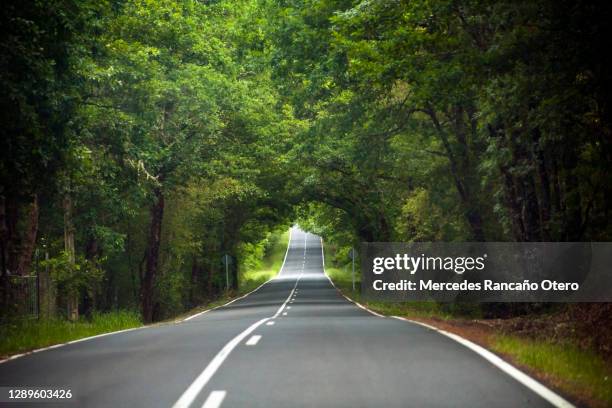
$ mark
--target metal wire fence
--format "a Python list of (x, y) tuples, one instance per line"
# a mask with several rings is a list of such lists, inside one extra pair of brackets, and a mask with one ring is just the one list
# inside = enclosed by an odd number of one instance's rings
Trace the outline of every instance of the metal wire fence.
[(38, 276), (34, 275), (23, 276), (9, 275), (5, 284), (5, 291), (4, 296), (7, 296), (4, 300), (6, 307), (2, 314), (4, 318), (38, 318), (39, 313)]

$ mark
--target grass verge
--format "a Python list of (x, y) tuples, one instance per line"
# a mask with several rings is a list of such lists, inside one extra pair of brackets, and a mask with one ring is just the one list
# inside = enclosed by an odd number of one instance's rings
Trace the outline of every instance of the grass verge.
[(593, 406), (612, 406), (612, 368), (604, 362), (600, 356), (592, 352), (583, 350), (572, 344), (554, 344), (540, 340), (525, 339), (506, 335), (495, 335), (491, 343), (491, 348), (495, 351), (509, 357), (520, 365), (544, 374), (547, 381), (564, 392), (575, 397), (583, 402)]
[(600, 355), (590, 350), (581, 349), (569, 340), (562, 344), (544, 339), (532, 339), (505, 333), (495, 327), (487, 325), (473, 305), (463, 305), (441, 304), (433, 302), (406, 302), (402, 303), (382, 302), (367, 302), (362, 299), (359, 289), (360, 281), (355, 282), (357, 290), (352, 290), (350, 265), (336, 266), (332, 261), (335, 250), (324, 246), (326, 272), (340, 291), (352, 299), (383, 315), (394, 315), (420, 321), (460, 335), (497, 353), (510, 362), (520, 367), (534, 377), (576, 402), (581, 406), (600, 407), (612, 407), (612, 365)]
[(289, 241), (289, 231), (285, 232), (272, 237), (272, 241), (269, 249), (265, 255), (263, 260), (261, 269), (244, 271), (239, 284), (240, 294), (248, 293), (268, 280), (274, 277), (279, 271), (285, 255)]
[(90, 319), (82, 318), (75, 322), (71, 322), (63, 319), (39, 320), (25, 320), (8, 323), (0, 326), (0, 359), (10, 355), (45, 347), (99, 334), (142, 326), (142, 322), (139, 313), (128, 311), (118, 311), (109, 313), (94, 313)]

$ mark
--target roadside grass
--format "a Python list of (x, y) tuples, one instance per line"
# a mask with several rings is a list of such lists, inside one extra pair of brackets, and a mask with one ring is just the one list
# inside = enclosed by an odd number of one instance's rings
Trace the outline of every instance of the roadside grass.
[[(142, 326), (143, 324), (139, 313), (134, 311), (117, 311), (108, 313), (95, 313), (89, 318), (81, 318), (76, 323), (61, 318), (46, 320), (18, 320), (6, 323), (0, 324), (0, 359), (11, 355), (100, 334)], [(231, 292), (213, 301), (171, 319), (157, 323), (161, 324), (173, 322), (198, 312), (220, 306), (235, 298), (251, 291), (273, 277), (278, 273), (283, 261), (289, 240), (289, 230), (273, 238), (273, 243), (262, 261), (262, 269), (248, 270), (242, 276), (239, 290), (236, 294)]]
[(572, 344), (555, 344), (540, 340), (523, 339), (515, 336), (497, 335), (491, 343), (493, 350), (509, 356), (519, 364), (544, 373), (550, 380), (554, 384), (564, 391), (570, 394), (580, 390), (587, 393), (590, 398), (604, 402), (604, 406), (612, 406), (612, 367), (606, 365), (603, 359), (595, 353), (583, 350)]
[(25, 320), (15, 321), (0, 325), (0, 357), (5, 357), (14, 354), (82, 338), (109, 332), (142, 326), (142, 322), (139, 313), (131, 311), (117, 311), (106, 313), (95, 313), (88, 319), (83, 317), (74, 323), (63, 319), (39, 320)]
[(239, 285), (239, 294), (247, 293), (253, 290), (265, 282), (278, 274), (284, 258), (289, 240), (289, 231), (287, 230), (276, 238), (273, 242), (268, 252), (264, 257), (261, 269), (253, 270), (248, 270), (243, 273)]
[[(485, 346), (516, 364), (523, 366), (539, 378), (552, 385), (563, 393), (572, 396), (583, 405), (597, 407), (612, 407), (612, 368), (604, 358), (594, 352), (581, 349), (570, 342), (561, 344), (541, 339), (524, 338), (493, 331), (488, 342)], [(338, 266), (333, 264), (334, 249), (324, 245), (326, 272), (341, 292), (352, 299), (381, 314), (389, 316), (395, 315), (410, 318), (434, 319), (434, 323), (441, 320), (451, 325), (455, 322), (481, 318), (480, 313), (469, 305), (440, 304), (433, 302), (368, 302), (362, 298), (359, 288), (359, 275), (356, 276), (356, 290), (352, 292), (351, 271), (351, 264)]]

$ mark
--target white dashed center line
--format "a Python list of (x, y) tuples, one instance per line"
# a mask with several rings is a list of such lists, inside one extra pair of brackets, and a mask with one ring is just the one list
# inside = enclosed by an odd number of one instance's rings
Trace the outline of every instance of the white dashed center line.
[(261, 338), (263, 336), (259, 335), (253, 335), (246, 343), (247, 346), (253, 346), (257, 344)]
[(202, 407), (203, 408), (219, 408), (224, 399), (227, 393), (226, 391), (225, 391), (216, 390), (211, 392), (211, 393), (204, 403)]
[(273, 321), (268, 321), (266, 324), (266, 325), (271, 326), (275, 324), (275, 322)]
[[(273, 316), (264, 318), (254, 323), (235, 337), (220, 350), (199, 375), (195, 379), (174, 404), (172, 408), (189, 408), (203, 388), (205, 387), (212, 377), (234, 349), (249, 335), (261, 325), (266, 324), (271, 325), (275, 323), (269, 321), (281, 315), (286, 316), (288, 312), (283, 312), (288, 303), (295, 294), (299, 282), (304, 272), (302, 268), (289, 295)], [(226, 391), (213, 391), (209, 396), (202, 408), (216, 408), (220, 406), (226, 395)], [(247, 346), (256, 345), (261, 338), (261, 335), (253, 335), (246, 343)], [(291, 245), (290, 240), (281, 270), (282, 273)], [(308, 234), (304, 242), (304, 257), (306, 254), (307, 242)]]

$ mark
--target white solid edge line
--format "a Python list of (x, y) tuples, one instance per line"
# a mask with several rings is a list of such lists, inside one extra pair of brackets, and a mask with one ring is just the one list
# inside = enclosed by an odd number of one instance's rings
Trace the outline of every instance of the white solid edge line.
[(285, 264), (288, 254), (291, 244), (292, 237), (293, 227), (291, 227), (289, 233), (289, 237), (286, 252), (280, 269), (277, 275), (270, 280), (272, 280), (277, 278), (281, 275), (284, 268)]
[(140, 326), (142, 327), (137, 327), (110, 332), (87, 337), (53, 345), (41, 348), (36, 349), (22, 353), (12, 355), (4, 359), (0, 360), (0, 364), (23, 357), (28, 355), (37, 353), (58, 348), (68, 345), (78, 343), (121, 333), (147, 328), (152, 326)]
[[(66, 345), (78, 343), (85, 341), (92, 340), (92, 339), (104, 337), (115, 334), (127, 332), (148, 327), (149, 326), (145, 326), (141, 327), (133, 328), (107, 333), (105, 333), (88, 337), (79, 339), (76, 339), (65, 343)], [(51, 346), (51, 348), (55, 348), (59, 346), (59, 345), (54, 346)]]
[(366, 307), (350, 298), (342, 293), (336, 286), (327, 273), (325, 269), (325, 261), (322, 236), (320, 238), (321, 245), (322, 261), (322, 265), (324, 274), (327, 278), (331, 284), (345, 299), (354, 304), (358, 307), (368, 312), (373, 315), (379, 317), (384, 318), (387, 317), (374, 311)]
[[(529, 376), (488, 350), (458, 335), (439, 329), (434, 326), (424, 323), (397, 316), (390, 316), (396, 319), (420, 325), (437, 332), (454, 340), (473, 351), (522, 384), (543, 398), (557, 408), (575, 408), (575, 406), (565, 399), (536, 380)], [(326, 272), (324, 259), (323, 242), (321, 237), (321, 243), (323, 266), (324, 273), (332, 285), (341, 293), (344, 298), (370, 313), (379, 317), (385, 317), (356, 302), (340, 292)]]
[(202, 408), (216, 408), (220, 407), (222, 403), (226, 396), (227, 392), (225, 391), (220, 390), (216, 390), (211, 392), (211, 393), (206, 400), (203, 405)]
[(507, 374), (553, 405), (558, 408), (575, 408), (575, 406), (553, 391), (541, 383), (524, 373), (492, 352), (479, 345), (456, 334), (443, 330), (437, 328), (431, 325), (397, 316), (390, 316), (396, 319), (422, 326), (437, 332), (459, 343), (476, 353)]
[(257, 344), (261, 338), (263, 336), (259, 335), (252, 335), (246, 343), (247, 346), (253, 346)]
[(268, 280), (253, 290), (222, 305), (217, 306), (203, 311), (195, 314), (184, 319), (175, 322), (178, 323), (185, 322), (209, 312), (229, 305), (248, 296), (257, 291), (265, 285), (274, 280), (282, 273), (287, 257), (291, 243), (292, 233), (293, 228), (290, 228), (289, 233), (289, 238), (285, 255), (281, 266), (278, 273), (273, 277)]

